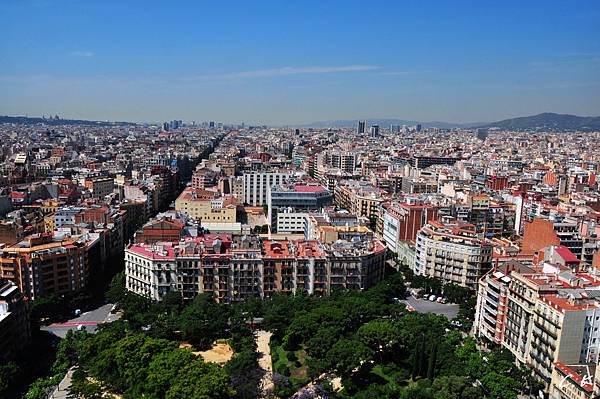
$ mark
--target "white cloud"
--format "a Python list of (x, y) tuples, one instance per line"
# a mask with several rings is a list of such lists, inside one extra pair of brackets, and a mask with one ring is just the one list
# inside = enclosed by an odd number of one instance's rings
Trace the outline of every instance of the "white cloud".
[(269, 69), (244, 71), (224, 74), (207, 74), (194, 76), (189, 80), (201, 80), (205, 81), (220, 80), (245, 79), (250, 78), (275, 77), (282, 76), (308, 74), (327, 74), (351, 72), (361, 72), (381, 69), (381, 66), (367, 65), (350, 65), (346, 66), (333, 66), (329, 67), (325, 66), (307, 67), (285, 67)]

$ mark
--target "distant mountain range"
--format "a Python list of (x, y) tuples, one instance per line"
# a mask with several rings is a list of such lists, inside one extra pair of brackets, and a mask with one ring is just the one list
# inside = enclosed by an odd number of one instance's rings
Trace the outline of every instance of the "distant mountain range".
[(537, 115), (508, 119), (488, 124), (481, 127), (493, 128), (497, 128), (505, 130), (530, 130), (553, 131), (600, 131), (600, 117), (583, 117), (565, 114), (547, 113), (542, 113)]
[(104, 126), (127, 125), (134, 125), (134, 123), (128, 122), (91, 121), (87, 120), (65, 119), (46, 119), (38, 117), (16, 116), (0, 116), (0, 123), (10, 123), (31, 125), (44, 123), (43, 124), (52, 126), (61, 125), (70, 125), (93, 126)]
[[(423, 127), (452, 128), (472, 128), (476, 127), (493, 128), (497, 128), (507, 130), (530, 130), (553, 131), (572, 131), (576, 130), (585, 131), (600, 131), (600, 117), (583, 117), (565, 114), (547, 113), (543, 113), (536, 115), (509, 119), (488, 123), (484, 122), (462, 123), (438, 122), (440, 121), (426, 122), (391, 118), (367, 119), (368, 126), (376, 124), (382, 127), (388, 127), (391, 125), (401, 125), (414, 126), (419, 124)], [(303, 127), (312, 127), (316, 128), (335, 127), (355, 127), (358, 123), (358, 119), (354, 120), (338, 120), (320, 121), (300, 126)]]

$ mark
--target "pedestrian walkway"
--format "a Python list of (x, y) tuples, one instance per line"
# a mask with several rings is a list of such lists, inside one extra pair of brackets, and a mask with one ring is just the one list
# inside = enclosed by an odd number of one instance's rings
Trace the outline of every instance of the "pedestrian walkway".
[(264, 373), (261, 379), (260, 387), (261, 387), (263, 393), (263, 397), (270, 397), (274, 391), (275, 386), (273, 381), (272, 368), (272, 362), (269, 343), (272, 333), (264, 330), (257, 331), (256, 339), (258, 352), (262, 354), (258, 361), (260, 367)]

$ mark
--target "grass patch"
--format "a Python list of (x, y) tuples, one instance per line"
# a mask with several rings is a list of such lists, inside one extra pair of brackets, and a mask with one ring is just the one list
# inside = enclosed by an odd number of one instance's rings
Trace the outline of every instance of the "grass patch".
[(290, 366), (291, 377), (292, 377), (298, 380), (306, 380), (308, 373), (308, 368), (306, 364), (305, 365), (307, 355), (304, 349), (299, 349), (301, 350), (295, 351), (297, 361), (291, 362), (293, 366)]
[[(298, 388), (304, 385), (309, 381), (308, 374), (308, 366), (305, 364), (307, 355), (304, 349), (297, 350), (290, 356), (291, 352), (287, 352), (281, 345), (279, 345), (272, 348), (273, 368), (274, 372), (279, 373), (289, 378), (290, 383), (294, 388)], [(290, 358), (295, 359), (294, 361), (290, 360)]]
[(394, 383), (394, 379), (392, 375), (386, 374), (386, 373), (382, 365), (379, 364), (372, 368), (371, 373), (372, 373), (380, 377), (385, 380), (389, 383)]
[(289, 368), (290, 362), (287, 357), (287, 353), (280, 344), (274, 348), (275, 350), (277, 360), (273, 365), (273, 370), (278, 371), (283, 370), (284, 366)]

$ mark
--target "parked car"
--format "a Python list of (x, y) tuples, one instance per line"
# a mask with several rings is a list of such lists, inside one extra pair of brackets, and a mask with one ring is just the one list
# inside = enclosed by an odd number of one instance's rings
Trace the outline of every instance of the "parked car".
[(79, 324), (77, 327), (77, 331), (84, 331), (86, 330), (86, 326), (85, 325)]
[(82, 312), (81, 309), (76, 309), (74, 312), (75, 316), (80, 316)]
[(434, 302), (435, 302), (436, 298), (436, 297), (435, 295), (431, 295), (429, 298), (429, 301)]
[(440, 296), (440, 298), (439, 296), (436, 300), (437, 303), (443, 303), (444, 299), (444, 298)]

